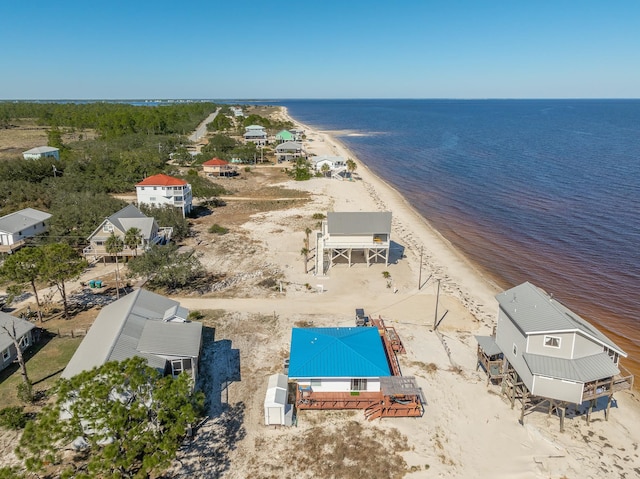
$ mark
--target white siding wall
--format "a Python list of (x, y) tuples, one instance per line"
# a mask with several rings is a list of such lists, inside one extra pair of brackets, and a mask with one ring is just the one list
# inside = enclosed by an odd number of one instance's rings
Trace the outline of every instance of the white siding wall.
[(593, 342), (592, 340), (578, 333), (577, 333), (575, 338), (574, 355), (574, 359), (580, 358), (600, 353), (604, 350), (604, 346), (601, 344)]
[[(319, 380), (322, 383), (318, 386), (315, 382), (311, 389), (315, 392), (351, 392), (351, 378), (323, 378)], [(380, 392), (380, 382), (379, 378), (367, 378), (367, 392)], [(307, 387), (311, 385), (311, 379), (296, 379), (300, 387)]]

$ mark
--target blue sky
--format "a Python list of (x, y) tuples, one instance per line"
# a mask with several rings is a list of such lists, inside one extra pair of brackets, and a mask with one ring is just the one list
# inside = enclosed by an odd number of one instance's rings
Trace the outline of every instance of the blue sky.
[(92, 0), (0, 1), (0, 99), (268, 98), (640, 98), (640, 1), (487, 0), (325, 1), (272, 2), (262, 1)]

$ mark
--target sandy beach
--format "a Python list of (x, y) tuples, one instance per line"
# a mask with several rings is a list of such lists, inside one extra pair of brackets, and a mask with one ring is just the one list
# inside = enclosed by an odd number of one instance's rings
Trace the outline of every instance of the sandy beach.
[[(308, 462), (307, 441), (324, 430), (340, 436), (350, 424), (357, 423), (362, 437), (370, 437), (369, 447), (379, 444), (384, 452), (381, 461), (391, 464), (398, 455), (406, 464), (407, 477), (484, 478), (567, 478), (636, 477), (640, 476), (639, 432), (640, 404), (637, 393), (618, 393), (608, 422), (601, 411), (595, 412), (589, 425), (582, 416), (569, 418), (561, 434), (558, 417), (539, 412), (530, 413), (519, 425), (520, 411), (501, 395), (499, 386), (487, 386), (485, 374), (476, 370), (476, 334), (490, 334), (497, 314), (496, 288), (484, 278), (410, 207), (401, 195), (376, 176), (328, 132), (320, 132), (294, 122), (306, 131), (305, 146), (309, 155), (339, 155), (357, 161), (356, 181), (317, 178), (303, 182), (286, 181), (282, 186), (308, 193), (311, 199), (300, 207), (255, 214), (242, 226), (243, 234), (252, 241), (255, 265), (269, 265), (283, 272), (287, 285), (283, 293), (247, 294), (243, 297), (179, 297), (188, 309), (224, 310), (216, 324), (216, 340), (227, 341), (240, 352), (242, 377), (220, 393), (217, 416), (203, 425), (191, 448), (184, 452), (172, 472), (177, 476), (203, 474), (216, 458), (225, 457), (225, 463), (215, 469), (221, 477), (349, 477), (336, 463), (330, 474), (317, 465), (334, 461), (328, 445), (312, 467)], [(353, 312), (358, 306), (396, 328), (408, 352), (398, 358), (404, 375), (416, 377), (428, 401), (424, 417), (365, 421), (362, 412), (300, 412), (297, 427), (276, 429), (263, 426), (263, 403), (268, 375), (280, 371), (288, 352), (291, 327), (305, 323), (317, 326), (353, 326)], [(329, 211), (392, 211), (392, 240), (397, 244), (391, 265), (336, 265), (324, 276), (304, 272), (300, 251), (304, 238), (304, 228), (312, 215)], [(440, 284), (439, 316), (448, 311), (437, 335), (433, 330), (438, 280)], [(229, 425), (241, 413), (242, 435)], [(389, 438), (400, 432), (406, 442), (401, 448)], [(382, 271), (389, 271), (393, 287), (388, 287)], [(211, 437), (219, 437), (219, 447), (211, 448)], [(264, 324), (255, 326), (258, 317)]]
[[(512, 409), (498, 386), (487, 385), (485, 373), (476, 371), (476, 334), (491, 334), (497, 315), (496, 287), (488, 281), (408, 204), (400, 194), (366, 168), (366, 159), (358, 159), (328, 132), (316, 131), (291, 119), (307, 133), (304, 145), (309, 155), (337, 155), (353, 159), (358, 165), (352, 182), (319, 177), (300, 182), (286, 180), (274, 186), (272, 178), (285, 178), (279, 165), (258, 165), (242, 172), (240, 180), (216, 179), (235, 192), (224, 199), (228, 205), (192, 222), (193, 236), (188, 240), (208, 271), (225, 278), (207, 293), (176, 297), (186, 309), (205, 312), (206, 335), (211, 335), (201, 358), (201, 381), (210, 399), (208, 417), (197, 429), (194, 439), (181, 449), (177, 460), (163, 477), (284, 478), (400, 478), (565, 478), (640, 477), (640, 397), (637, 392), (618, 392), (608, 422), (601, 411), (595, 411), (589, 425), (582, 416), (569, 417), (561, 433), (558, 417), (540, 412), (527, 413), (521, 425), (519, 408)], [(362, 411), (300, 411), (295, 428), (264, 427), (264, 401), (268, 376), (281, 371), (288, 355), (292, 326), (354, 326), (354, 308), (363, 308), (370, 317), (382, 317), (387, 325), (395, 327), (407, 351), (398, 358), (404, 376), (415, 376), (427, 400), (424, 417), (367, 421)], [(301, 253), (307, 227), (318, 230), (318, 215), (331, 211), (392, 211), (392, 246), (390, 265), (337, 264), (324, 275), (313, 272), (313, 259), (309, 260), (306, 274)], [(114, 265), (96, 265), (84, 275), (88, 278), (109, 277)], [(219, 237), (206, 232), (213, 222), (229, 227), (229, 233)], [(5, 463), (14, 463), (11, 452), (15, 437), (4, 438)], [(436, 333), (433, 329), (439, 283), (438, 318), (446, 314)], [(245, 197), (242, 188), (246, 182), (262, 197)], [(260, 200), (263, 208), (251, 209), (243, 205)], [(78, 282), (68, 286), (73, 295), (82, 289)], [(260, 285), (277, 278), (276, 287)]]

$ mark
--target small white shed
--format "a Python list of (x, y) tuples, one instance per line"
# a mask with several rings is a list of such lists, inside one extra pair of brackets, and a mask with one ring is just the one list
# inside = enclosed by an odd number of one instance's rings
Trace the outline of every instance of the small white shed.
[(288, 376), (281, 374), (274, 374), (269, 377), (267, 391), (265, 397), (264, 403), (265, 425), (282, 425), (291, 426), (293, 409), (291, 404), (287, 404), (287, 398)]

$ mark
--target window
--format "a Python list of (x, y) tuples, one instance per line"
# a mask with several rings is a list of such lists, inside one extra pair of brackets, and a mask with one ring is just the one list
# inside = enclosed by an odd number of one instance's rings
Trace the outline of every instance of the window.
[(517, 356), (517, 346), (515, 343), (513, 346), (513, 355), (516, 356)]
[(174, 199), (176, 201), (182, 201), (183, 199), (183, 197), (181, 196), (175, 196)]
[(310, 381), (310, 385), (312, 389), (314, 388), (318, 388), (322, 386), (322, 380), (320, 379), (311, 379)]
[(141, 189), (139, 190), (144, 191), (145, 187), (143, 186), (139, 188)]
[(156, 201), (156, 197), (151, 197), (148, 199), (152, 202), (155, 202)]
[(109, 223), (106, 223), (103, 227), (103, 231), (106, 232), (112, 232), (113, 230), (113, 225)]
[(153, 189), (155, 192), (157, 189), (157, 187), (154, 186)]
[(172, 369), (172, 375), (177, 376), (183, 372), (183, 366), (182, 361), (183, 360), (179, 359), (177, 360), (173, 360), (171, 361)]
[(19, 344), (21, 350), (22, 350), (26, 349), (29, 345), (29, 338), (27, 335), (20, 337)]
[(2, 354), (3, 356), (3, 361), (7, 362), (10, 358), (10, 352), (9, 348), (8, 348), (4, 350)]
[(367, 379), (352, 379), (351, 382), (351, 391), (366, 391), (367, 389)]
[(560, 337), (550, 336), (545, 336), (544, 339), (544, 346), (547, 347), (559, 348), (561, 343), (561, 339)]

